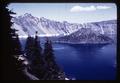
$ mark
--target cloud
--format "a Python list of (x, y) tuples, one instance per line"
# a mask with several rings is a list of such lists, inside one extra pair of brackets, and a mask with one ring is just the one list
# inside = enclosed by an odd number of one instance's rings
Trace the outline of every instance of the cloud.
[(87, 7), (75, 6), (73, 8), (72, 7), (70, 11), (73, 12), (87, 11), (93, 11), (97, 9), (93, 6)]
[(107, 6), (98, 6), (95, 8), (100, 9), (109, 9), (111, 7)]
[(89, 6), (85, 7), (79, 6), (73, 6), (70, 10), (70, 12), (75, 12), (88, 11), (94, 11), (100, 9), (109, 9), (111, 7), (107, 6)]

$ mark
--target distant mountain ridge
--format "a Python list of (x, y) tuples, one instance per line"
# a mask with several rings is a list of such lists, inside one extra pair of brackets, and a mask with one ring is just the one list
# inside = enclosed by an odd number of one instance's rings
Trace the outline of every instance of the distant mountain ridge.
[(96, 43), (94, 44), (99, 43), (111, 43), (116, 42), (117, 36), (116, 37), (117, 33), (117, 21), (115, 20), (111, 20), (109, 21), (96, 22), (92, 23), (87, 23), (83, 25), (84, 27), (73, 33), (67, 36), (61, 37), (57, 39), (57, 42), (66, 43), (76, 43), (74, 44), (79, 43), (77, 44), (81, 43), (83, 44), (84, 43), (93, 43), (91, 44)]
[(32, 37), (35, 33), (35, 31), (38, 31), (38, 35), (41, 36), (54, 36), (61, 37), (57, 40), (64, 42), (68, 42), (83, 43), (93, 43), (108, 42), (115, 41), (116, 37), (117, 29), (117, 20), (112, 20), (97, 22), (86, 23), (82, 24), (74, 23), (70, 23), (66, 21), (61, 22), (57, 21), (50, 20), (46, 18), (42, 17), (41, 18), (35, 17), (30, 14), (26, 13), (26, 14), (16, 17), (13, 17), (12, 22), (14, 22), (13, 26), (11, 27), (16, 29), (20, 31), (18, 31), (18, 35), (23, 36), (32, 35)]
[(62, 22), (62, 23), (57, 21), (53, 21), (45, 18), (43, 17), (39, 18), (35, 17), (30, 14), (27, 13), (21, 16), (15, 17), (11, 20), (14, 22), (13, 28), (20, 30), (18, 32), (19, 35), (24, 36), (30, 34), (30, 35), (34, 35), (35, 34), (35, 30), (36, 32), (37, 30), (39, 35), (43, 35), (47, 36), (47, 35), (49, 36), (50, 35), (52, 36), (57, 35), (55, 36), (60, 35), (68, 35), (76, 31), (83, 26), (81, 24), (77, 24), (79, 25), (69, 23), (66, 21)]

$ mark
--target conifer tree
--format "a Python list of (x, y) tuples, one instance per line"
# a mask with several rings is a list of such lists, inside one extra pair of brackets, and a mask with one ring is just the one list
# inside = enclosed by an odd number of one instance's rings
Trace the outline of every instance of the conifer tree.
[(26, 56), (29, 61), (30, 63), (31, 61), (30, 66), (30, 70), (28, 71), (40, 79), (42, 78), (42, 75), (45, 70), (44, 64), (41, 52), (42, 52), (42, 47), (41, 49), (39, 38), (38, 40), (37, 31), (35, 37), (35, 38), (29, 36), (27, 39), (25, 49)]
[(40, 42), (37, 35), (37, 31), (36, 34), (35, 38), (28, 36), (26, 43), (25, 48), (26, 57), (31, 61), (31, 64), (35, 65), (33, 66), (40, 64), (41, 64), (42, 60), (42, 56), (41, 53), (42, 49), (40, 45)]
[(26, 55), (26, 57), (29, 61), (31, 64), (34, 58), (33, 52), (34, 54), (33, 49), (34, 51), (34, 38), (30, 36), (29, 35), (26, 41), (25, 47), (25, 51), (24, 51)]
[(45, 60), (49, 68), (54, 68), (56, 65), (55, 59), (52, 46), (52, 43), (47, 37), (44, 50), (44, 54)]
[(2, 76), (3, 78), (1, 79), (8, 80), (21, 80), (25, 79), (25, 77), (22, 72), (23, 71), (19, 70), (21, 67), (21, 62), (20, 62), (14, 57), (21, 54), (22, 53), (20, 44), (18, 36), (15, 32), (17, 30), (9, 28), (11, 27), (13, 23), (11, 21), (10, 23), (12, 16), (9, 15), (12, 14), (16, 14), (12, 12), (8, 9), (7, 10), (8, 2), (2, 2), (2, 6), (1, 4), (2, 10), (1, 8), (2, 13), (2, 17), (4, 17), (2, 21), (3, 23), (2, 22), (3, 26), (2, 25), (3, 29), (4, 41), (3, 47), (4, 45), (4, 50), (5, 50), (3, 54), (3, 60), (2, 58), (3, 63), (2, 61), (3, 67), (2, 66), (3, 71), (2, 69), (3, 76)]
[(34, 45), (34, 54), (33, 54), (35, 57), (33, 63), (35, 65), (43, 65), (44, 64), (43, 61), (41, 51), (42, 53), (42, 49), (40, 45), (40, 42), (37, 35), (37, 30), (36, 33), (35, 39), (34, 42), (35, 40)]
[(52, 74), (53, 79), (52, 77), (52, 79), (54, 80), (58, 80), (61, 78), (58, 78), (59, 74), (60, 71), (61, 73), (61, 71), (57, 64), (55, 60), (54, 53), (53, 54), (54, 50), (53, 52), (52, 42), (47, 38), (44, 49), (44, 54), (45, 60), (49, 68), (49, 70)]
[[(27, 80), (27, 76), (26, 78), (25, 74), (23, 74), (21, 67), (22, 63), (21, 65), (21, 62), (16, 59), (15, 56), (17, 56), (17, 57), (22, 54), (20, 42), (17, 34), (15, 32), (17, 31), (14, 29), (9, 28), (12, 26), (12, 22), (10, 22), (12, 17), (9, 15), (14, 13), (10, 11), (6, 8), (8, 4), (9, 3), (4, 3), (1, 5), (2, 9), (1, 10), (5, 13), (1, 15), (3, 16), (1, 17), (4, 17), (4, 20), (2, 20), (3, 24), (6, 24), (4, 25), (3, 26), (4, 31), (3, 33), (5, 34), (3, 34), (5, 38), (6, 38), (4, 42), (5, 42), (4, 46), (5, 48), (3, 49), (7, 52), (3, 53), (3, 57), (2, 59), (4, 66), (2, 66), (3, 71), (2, 74), (3, 72), (2, 76), (4, 80)], [(41, 57), (41, 50), (40, 43), (39, 43), (37, 35), (36, 35), (35, 41), (34, 39), (32, 40), (34, 40), (32, 45), (31, 43), (32, 47), (31, 45), (32, 51), (30, 51), (34, 53), (29, 53), (30, 52), (29, 50), (28, 54), (26, 52), (27, 55), (31, 54), (36, 57), (34, 60), (35, 63), (37, 68), (34, 69), (35, 73), (33, 72), (35, 74), (40, 77), (41, 75), (42, 77), (42, 73), (39, 72), (49, 72), (42, 66), (40, 66), (38, 65), (42, 63), (41, 60), (42, 62)], [(50, 73), (48, 76), (51, 75)], [(37, 34), (37, 32), (35, 33)], [(29, 45), (28, 46), (29, 48)]]
[(15, 32), (19, 30), (11, 29), (11, 38), (12, 36), (11, 40), (11, 44), (13, 48), (13, 52), (12, 50), (13, 54), (14, 55), (18, 55), (22, 54), (22, 50), (20, 41), (17, 34)]

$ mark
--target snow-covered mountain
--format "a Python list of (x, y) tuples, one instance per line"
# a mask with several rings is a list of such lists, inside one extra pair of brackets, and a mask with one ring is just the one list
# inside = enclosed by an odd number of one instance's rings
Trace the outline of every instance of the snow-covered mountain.
[(58, 40), (57, 38), (58, 42), (62, 42), (66, 43), (64, 42), (71, 43), (107, 43), (116, 42), (117, 25), (116, 21), (117, 22), (116, 20), (108, 20), (110, 21), (105, 21), (99, 22), (89, 23), (83, 24), (83, 28), (82, 28), (77, 31), (73, 33), (68, 36), (60, 37)]
[(41, 36), (56, 36), (61, 38), (57, 39), (62, 42), (66, 42), (83, 43), (96, 43), (109, 42), (116, 41), (117, 26), (117, 22), (116, 20), (112, 20), (97, 22), (88, 23), (80, 24), (74, 23), (70, 23), (66, 21), (61, 22), (52, 20), (42, 17), (41, 18), (35, 17), (30, 14), (26, 13), (26, 14), (16, 17), (13, 17), (12, 22), (14, 22), (13, 26), (11, 27), (16, 29), (19, 30), (18, 33), (19, 36), (27, 36), (28, 34), (31, 35), (35, 35), (35, 32), (38, 31), (38, 35)]
[(11, 20), (14, 22), (14, 23), (12, 27), (13, 28), (17, 29), (18, 31), (19, 29), (18, 34), (18, 35), (23, 36), (25, 36), (29, 34), (30, 35), (34, 35), (36, 30), (37, 32), (38, 30), (38, 35), (43, 36), (41, 35), (46, 36), (55, 36), (62, 35), (60, 36), (68, 35), (80, 29), (82, 26), (81, 24), (75, 24), (66, 22), (68, 21), (60, 22), (56, 21), (47, 19), (43, 17), (40, 18), (32, 16), (32, 15), (27, 13), (21, 16), (15, 17)]

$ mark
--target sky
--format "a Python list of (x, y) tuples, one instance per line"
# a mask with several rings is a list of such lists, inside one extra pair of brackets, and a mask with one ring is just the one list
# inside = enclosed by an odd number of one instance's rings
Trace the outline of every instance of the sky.
[(12, 3), (8, 5), (8, 9), (9, 9), (16, 13), (15, 17), (16, 16), (23, 15), (26, 13), (29, 13), (36, 17), (41, 18), (39, 17), (44, 17), (48, 19), (62, 22), (64, 21), (68, 21), (70, 23), (79, 23), (96, 22), (109, 20), (113, 20), (117, 19), (117, 9), (115, 4), (113, 3)]

